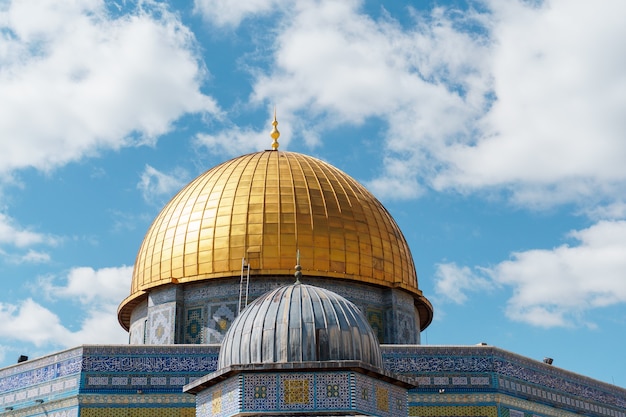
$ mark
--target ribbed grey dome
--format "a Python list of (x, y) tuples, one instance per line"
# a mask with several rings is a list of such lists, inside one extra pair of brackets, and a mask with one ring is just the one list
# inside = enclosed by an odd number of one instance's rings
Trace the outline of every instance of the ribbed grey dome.
[(234, 321), (224, 337), (219, 356), (218, 368), (222, 369), (231, 365), (247, 364), (322, 361), (360, 360), (380, 369), (383, 365), (379, 343), (371, 327), (356, 305), (331, 291), (298, 283), (281, 287), (265, 294), (253, 301)]

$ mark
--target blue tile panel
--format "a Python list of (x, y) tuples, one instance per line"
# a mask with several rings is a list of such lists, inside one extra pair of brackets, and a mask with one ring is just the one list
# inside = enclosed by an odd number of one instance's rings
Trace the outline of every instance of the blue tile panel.
[(195, 396), (188, 394), (173, 394), (163, 393), (155, 394), (136, 393), (132, 394), (93, 394), (81, 395), (79, 399), (81, 410), (99, 408), (191, 408), (195, 408), (196, 400)]
[(10, 407), (17, 409), (30, 406), (38, 399), (48, 402), (75, 396), (79, 391), (79, 386), (82, 358), (82, 348), (76, 348), (53, 355), (39, 359), (24, 362), (0, 370), (0, 410)]
[(385, 345), (382, 350), (386, 369), (408, 376), (415, 376), (420, 387), (412, 392), (438, 392), (443, 389), (447, 392), (481, 392), (496, 391), (579, 413), (591, 415), (618, 417), (626, 417), (626, 390), (547, 365), (543, 363), (493, 347), (485, 346), (399, 346)]
[(241, 405), (242, 401), (240, 388), (242, 384), (242, 375), (232, 378), (222, 383), (212, 387), (198, 394), (196, 398), (196, 417), (225, 417), (235, 415), (241, 411)]
[(317, 375), (315, 383), (316, 395), (316, 408), (327, 409), (351, 409), (354, 402), (353, 396), (354, 396), (353, 388), (354, 384), (354, 374), (346, 372), (335, 372), (333, 373), (322, 373)]
[(277, 409), (278, 387), (278, 374), (274, 373), (260, 373), (258, 374), (246, 375), (243, 387), (243, 410), (256, 410), (260, 409), (269, 410), (273, 410)]
[[(130, 340), (132, 344), (173, 344), (176, 334), (186, 343), (220, 343), (226, 331), (236, 316), (239, 298), (239, 279), (224, 279), (207, 286), (206, 283), (180, 286), (153, 291), (146, 301), (137, 306), (131, 317)], [(419, 343), (419, 332), (415, 332), (417, 316), (415, 312), (413, 297), (403, 291), (378, 288), (369, 285), (333, 279), (327, 279), (316, 277), (308, 277), (306, 282), (333, 291), (355, 303), (365, 314), (380, 340), (395, 343)], [(262, 295), (281, 286), (293, 283), (293, 279), (289, 277), (263, 277), (262, 280), (251, 279), (249, 290), (249, 302)], [(179, 308), (181, 312), (179, 318), (175, 313)]]
[(15, 410), (32, 405), (34, 399), (42, 399), (47, 403), (64, 398), (75, 397), (80, 393), (136, 393), (138, 389), (146, 393), (182, 393), (182, 386), (194, 379), (212, 372), (216, 366), (219, 346), (182, 345), (154, 346), (108, 345), (110, 346), (84, 346), (42, 358), (31, 360), (0, 370), (0, 411), (12, 406)]
[(22, 404), (0, 408), (0, 415), (4, 415), (12, 417), (69, 417), (78, 417), (79, 411), (78, 402), (75, 395), (73, 398), (57, 399), (50, 402), (37, 403), (32, 399)]
[[(496, 395), (525, 402), (590, 416), (607, 417), (626, 417), (626, 390), (493, 347), (485, 346), (418, 346), (383, 345), (382, 349), (385, 366), (388, 370), (415, 378), (420, 388), (410, 391), (411, 404), (415, 405), (418, 397), (440, 399), (439, 389), (447, 394), (471, 395), (477, 402), (481, 395)], [(182, 394), (182, 386), (215, 370), (219, 351), (219, 345), (169, 345), (165, 346), (123, 345), (92, 346), (86, 345), (0, 369), (0, 413), (7, 407), (14, 407), (13, 416), (19, 409), (32, 405), (35, 399), (42, 398), (48, 403), (84, 394), (117, 395), (120, 400), (141, 391), (148, 395)], [(333, 396), (336, 391), (341, 396), (341, 384), (328, 382), (317, 387), (318, 396), (331, 405), (341, 400)], [(270, 385), (258, 384), (244, 385), (244, 389), (255, 389), (261, 396), (264, 385), (266, 398), (272, 393)], [(377, 394), (370, 390), (365, 394), (370, 399)], [(358, 401), (363, 393), (355, 392), (354, 401)], [(296, 391), (297, 383), (289, 388)], [(276, 390), (283, 389), (274, 384)]]
[[(310, 416), (319, 413), (364, 413), (384, 417), (400, 416), (407, 414), (407, 390), (366, 375), (350, 371), (309, 371), (307, 372), (280, 372), (244, 373), (206, 389), (197, 395), (197, 417), (227, 417), (241, 413), (249, 415), (273, 413), (287, 415), (292, 412), (308, 412)], [(363, 390), (367, 391), (368, 395), (362, 396)]]
[(355, 409), (361, 413), (385, 417), (390, 416), (394, 416), (407, 415), (407, 391), (401, 388), (372, 378), (361, 374), (354, 374), (354, 397)]
[(105, 392), (132, 393), (140, 390), (145, 393), (159, 392), (182, 393), (182, 386), (197, 378), (212, 372), (216, 369), (219, 350), (219, 345), (175, 345), (161, 346), (125, 345), (123, 346), (95, 346), (85, 347), (83, 362), (83, 371), (81, 377), (81, 392), (96, 392), (101, 393)]

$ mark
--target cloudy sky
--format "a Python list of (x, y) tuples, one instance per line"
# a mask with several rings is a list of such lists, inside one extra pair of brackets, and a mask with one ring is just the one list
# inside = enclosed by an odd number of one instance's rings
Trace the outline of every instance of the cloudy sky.
[(369, 187), (397, 219), (413, 251), (421, 288), (434, 305), (436, 318), (421, 338), (426, 345), (488, 343), (539, 360), (552, 356), (556, 366), (626, 387), (626, 176), (626, 4), (621, 0), (532, 0), (436, 1), (304, 0), (196, 1), (0, 0), (0, 366), (12, 365), (21, 353), (33, 357), (85, 343), (127, 343), (127, 335), (116, 322), (116, 307), (128, 295), (134, 257), (152, 219), (179, 188), (207, 169), (231, 157), (269, 147), (272, 111), (278, 109), (281, 148), (313, 155), (332, 163)]

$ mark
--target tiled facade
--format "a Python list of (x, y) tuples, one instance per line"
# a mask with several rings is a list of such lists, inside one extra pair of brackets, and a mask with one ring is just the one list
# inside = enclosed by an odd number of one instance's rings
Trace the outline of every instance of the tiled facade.
[[(12, 416), (35, 415), (57, 415), (72, 416), (77, 415), (77, 402), (76, 398), (79, 392), (82, 366), (82, 347), (62, 352), (33, 361), (29, 361), (0, 370), (0, 412), (4, 412)], [(36, 400), (43, 399), (57, 403), (54, 409), (48, 409)], [(24, 407), (29, 408), (28, 414), (24, 414), (20, 409)]]
[(82, 346), (39, 359), (31, 360), (0, 370), (0, 415), (16, 416), (64, 416), (68, 417), (91, 416), (153, 416), (158, 417), (195, 416), (195, 396), (182, 394), (182, 386), (214, 370), (216, 366), (219, 346), (177, 346), (137, 346)]
[[(210, 284), (170, 285), (151, 292), (147, 299), (136, 307), (131, 317), (129, 340), (131, 344), (219, 344), (238, 313), (239, 289), (238, 279), (229, 278)], [(419, 319), (412, 295), (396, 289), (384, 289), (353, 282), (314, 277), (309, 277), (307, 282), (334, 292), (355, 303), (365, 315), (381, 343), (416, 344), (420, 343), (420, 335), (417, 330)], [(272, 278), (264, 277), (261, 281), (251, 277), (249, 292), (249, 302), (271, 290), (293, 282), (293, 277)]]
[(250, 372), (245, 371), (198, 393), (197, 397), (198, 417), (227, 417), (240, 414), (248, 415), (267, 414), (287, 415), (304, 412), (308, 415), (342, 415), (362, 414), (389, 417), (407, 414), (407, 390), (375, 377), (352, 371), (338, 370), (310, 370), (303, 372), (284, 371)]
[(421, 346), (385, 346), (383, 351), (386, 369), (405, 375), (416, 375), (420, 389), (410, 395), (410, 405), (417, 406), (428, 399), (436, 403), (453, 394), (465, 395), (470, 392), (478, 398), (480, 393), (497, 393), (532, 403), (541, 404), (558, 409), (586, 415), (626, 417), (626, 390), (579, 375), (493, 347), (485, 346), (451, 347)]
[[(388, 415), (433, 416), (536, 417), (570, 417), (581, 415), (599, 417), (626, 417), (626, 390), (579, 375), (490, 346), (404, 346), (384, 345), (382, 349), (386, 370), (414, 378), (420, 387), (409, 391), (407, 404), (394, 400), (391, 390), (387, 393), (355, 377), (354, 403), (359, 404), (365, 401), (375, 405), (361, 411), (374, 415), (384, 415), (384, 409), (390, 410)], [(15, 416), (61, 416), (65, 417), (94, 416), (195, 416), (195, 396), (182, 393), (182, 387), (192, 381), (216, 370), (219, 345), (169, 345), (163, 346), (121, 345), (117, 346), (82, 346), (18, 364), (0, 370), (0, 415)], [(219, 407), (225, 411), (237, 404), (251, 408), (264, 402), (271, 408), (271, 397), (287, 406), (300, 407), (307, 393), (309, 401), (328, 407), (345, 405), (346, 381), (343, 373), (329, 374), (312, 381), (309, 375), (294, 375), (288, 384), (280, 383), (272, 374), (254, 374), (241, 379), (243, 396), (232, 401), (223, 401)], [(214, 403), (205, 400), (205, 411)]]
[(407, 401), (406, 390), (390, 384), (386, 384), (382, 382), (364, 375), (355, 374), (355, 394), (354, 392), (355, 409), (363, 414), (381, 416), (392, 416), (407, 415)]
[(100, 394), (96, 395), (81, 395), (79, 402), (79, 417), (191, 417), (195, 416), (195, 399), (186, 397), (179, 394), (128, 394), (124, 395), (106, 394)]

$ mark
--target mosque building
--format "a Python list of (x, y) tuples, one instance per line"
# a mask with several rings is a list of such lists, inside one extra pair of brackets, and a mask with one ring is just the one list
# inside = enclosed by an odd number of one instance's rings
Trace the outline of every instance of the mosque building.
[(420, 289), (410, 249), (399, 227), (384, 206), (362, 185), (332, 165), (307, 155), (279, 150), (277, 122), (274, 116), (271, 149), (237, 157), (208, 170), (184, 187), (163, 209), (147, 231), (136, 258), (129, 296), (119, 304), (118, 321), (129, 333), (129, 345), (83, 345), (0, 369), (0, 416), (99, 417), (345, 416), (500, 417), (626, 417), (626, 390), (552, 366), (551, 360), (537, 361), (489, 345), (445, 346), (420, 345), (420, 333), (432, 323), (433, 307)]

